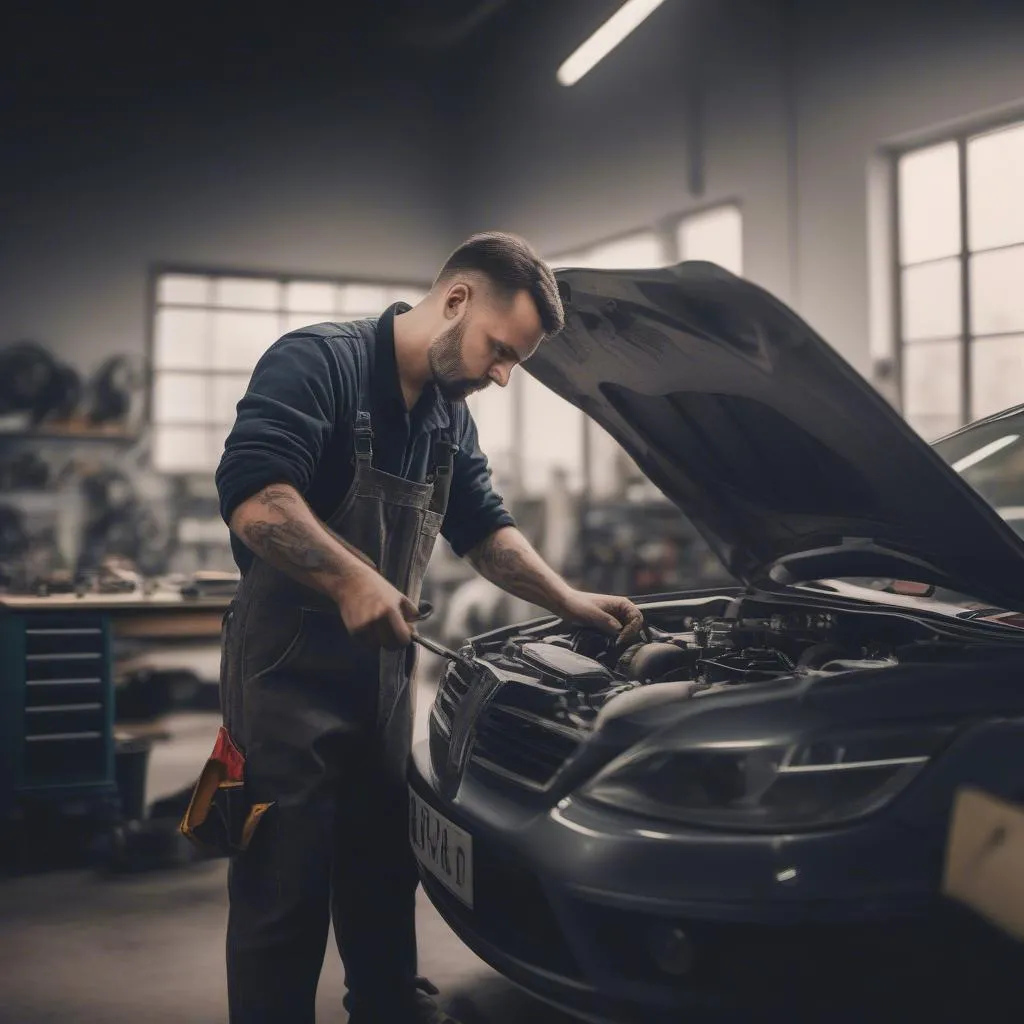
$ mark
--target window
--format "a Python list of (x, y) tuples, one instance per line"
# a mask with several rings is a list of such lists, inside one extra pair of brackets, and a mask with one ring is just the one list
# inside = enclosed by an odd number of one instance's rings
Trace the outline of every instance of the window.
[(152, 358), (152, 454), (154, 469), (169, 473), (210, 473), (216, 468), (239, 401), (260, 356), (278, 338), (289, 331), (318, 322), (375, 316), (398, 300), (416, 303), (425, 293), (423, 288), (333, 281), (178, 273), (163, 273), (157, 279)]
[[(602, 429), (527, 373), (516, 372), (506, 392), (506, 410), (494, 410), (494, 419), (485, 431), (483, 419), (486, 407), (494, 401), (493, 388), (478, 396), (472, 410), (480, 431), (482, 447), (495, 465), (495, 477), (499, 478), (499, 466), (511, 465), (511, 449), (514, 442), (514, 403), (520, 403), (522, 430), (519, 446), (521, 479), (515, 482), (527, 495), (542, 495), (550, 485), (553, 472), (564, 471), (571, 490), (579, 491), (584, 485), (584, 430), (589, 432), (592, 493), (606, 493), (614, 488), (617, 477), (615, 461), (618, 446)], [(560, 255), (548, 261), (555, 267), (634, 268), (663, 266), (671, 257), (660, 234), (644, 230), (571, 253)], [(499, 436), (506, 447), (493, 443)]]
[(897, 158), (896, 270), (901, 404), (905, 418), (920, 434), (932, 440), (970, 421), (1024, 401), (1024, 198), (1019, 185), (1024, 179), (1024, 127), (1023, 123), (980, 134), (966, 134), (942, 143), (900, 154)]
[(733, 205), (727, 205), (692, 214), (681, 219), (676, 229), (677, 260), (702, 260), (712, 262), (737, 275), (743, 274), (742, 244), (742, 216), (739, 208)]
[[(618, 490), (623, 471), (629, 472), (633, 462), (603, 429), (524, 372), (516, 375), (508, 391), (518, 388), (523, 413), (522, 484), (527, 493), (544, 493), (554, 469), (567, 472), (571, 488), (578, 490), (586, 486), (593, 497), (609, 497)], [(560, 255), (550, 260), (552, 266), (600, 268), (653, 268), (688, 259), (710, 260), (737, 274), (742, 273), (742, 226), (740, 209), (732, 204), (684, 215), (676, 224), (674, 236), (649, 230), (634, 233), (604, 243)], [(511, 445), (513, 434), (511, 426), (502, 432)], [(491, 401), (490, 393), (480, 396), (481, 407)], [(589, 462), (589, 480), (584, 480), (585, 460)], [(482, 445), (487, 452), (488, 442), (481, 427)], [(589, 460), (584, 457), (585, 442), (589, 449)], [(557, 446), (551, 443), (552, 436), (559, 439)]]

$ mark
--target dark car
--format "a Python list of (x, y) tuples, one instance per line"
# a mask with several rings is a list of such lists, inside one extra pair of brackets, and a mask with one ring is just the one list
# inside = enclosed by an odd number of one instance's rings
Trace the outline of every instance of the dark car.
[(968, 925), (940, 890), (953, 795), (967, 784), (1010, 799), (1024, 792), (1024, 542), (979, 490), (1012, 510), (1024, 471), (1024, 410), (990, 418), (929, 447), (889, 404), (788, 308), (754, 285), (706, 263), (646, 271), (559, 270), (567, 326), (530, 360), (527, 371), (605, 427), (699, 530), (736, 582), (721, 589), (643, 599), (647, 633), (624, 651), (602, 635), (547, 618), (476, 636), (444, 671), (429, 719), (429, 739), (416, 746), (410, 773), (410, 831), (428, 897), (463, 941), (509, 979), (553, 1004), (596, 1019), (659, 1019), (698, 1006), (761, 1004), (764, 993), (824, 975), (810, 953), (832, 952), (848, 977), (861, 955), (892, 956)]

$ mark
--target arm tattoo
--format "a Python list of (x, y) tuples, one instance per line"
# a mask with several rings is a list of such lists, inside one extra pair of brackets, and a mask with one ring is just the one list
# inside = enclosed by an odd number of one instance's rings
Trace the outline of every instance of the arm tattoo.
[(503, 529), (489, 536), (469, 554), (469, 559), (480, 574), (496, 585), (517, 597), (550, 609), (558, 606), (566, 584), (541, 558), (517, 530)]
[(267, 487), (256, 496), (258, 503), (272, 512), (286, 516), (294, 509), (299, 502), (297, 495), (293, 492), (287, 489), (279, 487)]
[(494, 582), (511, 585), (527, 582), (529, 578), (528, 566), (521, 552), (501, 544), (497, 534), (491, 534), (478, 548), (473, 554), (472, 560), (477, 569)]
[(306, 525), (292, 521), (276, 522), (258, 520), (246, 524), (243, 531), (248, 544), (269, 561), (277, 564), (284, 569), (296, 569), (302, 572), (321, 574), (337, 577), (344, 576), (345, 567), (334, 553), (324, 548), (322, 538)]

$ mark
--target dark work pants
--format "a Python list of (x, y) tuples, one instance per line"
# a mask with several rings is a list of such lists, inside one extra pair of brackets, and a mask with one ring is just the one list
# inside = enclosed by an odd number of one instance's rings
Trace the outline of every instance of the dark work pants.
[(408, 799), (405, 785), (380, 765), (376, 753), (365, 752), (339, 782), (279, 801), (261, 823), (248, 850), (233, 860), (229, 868), (228, 981), (232, 1024), (314, 1024), (316, 991), (326, 949), (329, 921), (333, 921), (349, 992), (345, 1001), (352, 1024), (400, 1021), (411, 1016), (416, 971), (415, 902), (417, 871), (408, 840)]

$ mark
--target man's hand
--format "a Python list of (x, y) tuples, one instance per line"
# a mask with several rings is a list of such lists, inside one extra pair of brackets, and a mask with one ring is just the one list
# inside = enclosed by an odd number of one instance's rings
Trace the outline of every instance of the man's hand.
[(628, 643), (639, 634), (643, 626), (643, 617), (639, 609), (625, 597), (603, 595), (581, 592), (572, 588), (548, 566), (516, 527), (508, 526), (495, 531), (474, 548), (467, 557), (482, 576), (509, 593), (547, 609), (565, 620), (617, 635), (620, 644)]
[(337, 598), (342, 621), (350, 634), (371, 644), (390, 649), (399, 649), (413, 642), (410, 624), (420, 618), (418, 608), (402, 593), (374, 570), (367, 569), (349, 582)]
[(594, 628), (606, 633), (617, 635), (617, 643), (622, 647), (636, 639), (643, 627), (643, 615), (639, 608), (627, 598), (622, 596), (594, 594), (572, 590), (565, 599), (561, 615), (566, 621), (579, 625)]

